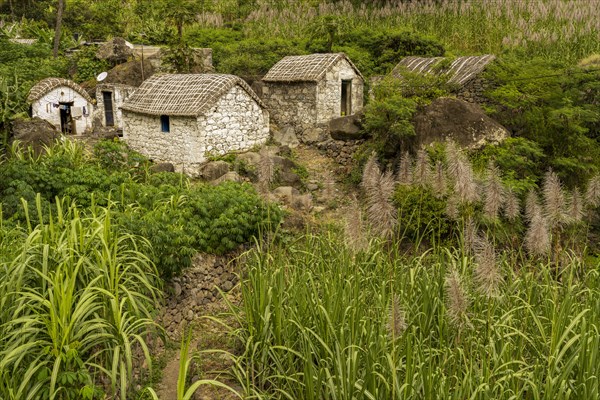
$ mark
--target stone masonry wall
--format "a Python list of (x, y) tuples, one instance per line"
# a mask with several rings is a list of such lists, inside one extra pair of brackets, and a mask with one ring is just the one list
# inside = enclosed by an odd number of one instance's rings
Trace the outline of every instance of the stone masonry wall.
[(317, 98), (317, 123), (326, 123), (330, 120), (341, 116), (341, 100), (342, 80), (352, 80), (351, 110), (351, 114), (355, 114), (363, 108), (363, 92), (364, 84), (362, 79), (345, 59), (343, 59), (329, 70), (326, 74), (326, 78), (318, 83)]
[(197, 118), (170, 116), (170, 132), (161, 132), (160, 116), (152, 116), (123, 111), (123, 139), (133, 148), (156, 162), (165, 162), (172, 163), (176, 170), (197, 177), (199, 166), (206, 161), (208, 156), (225, 154), (229, 152), (246, 150), (267, 141), (269, 133), (269, 115), (242, 88), (236, 85), (203, 115)]
[(488, 102), (488, 99), (484, 95), (485, 92), (491, 88), (491, 83), (487, 80), (481, 77), (476, 77), (478, 78), (473, 79), (461, 88), (457, 90), (456, 95), (459, 99), (466, 101), (470, 103), (479, 104), (484, 104)]
[(240, 86), (236, 85), (217, 102), (215, 106), (204, 115), (198, 118), (198, 126), (201, 133), (200, 142), (204, 144), (203, 160), (196, 157), (195, 161), (200, 162), (205, 161), (206, 156), (215, 155), (222, 155), (234, 151), (243, 151), (266, 142), (269, 136), (269, 115), (267, 111), (262, 109), (254, 99)]
[(100, 123), (102, 127), (106, 125), (105, 108), (103, 94), (102, 92), (110, 92), (112, 95), (114, 126), (121, 129), (123, 128), (122, 110), (120, 108), (126, 99), (130, 97), (136, 89), (136, 87), (122, 84), (101, 84), (96, 87), (96, 107), (94, 115), (94, 120)]
[(73, 102), (73, 107), (78, 107), (82, 109), (85, 107), (86, 113), (73, 118), (75, 122), (76, 134), (80, 135), (91, 129), (92, 125), (92, 115), (94, 111), (94, 106), (90, 103), (81, 95), (76, 91), (69, 87), (65, 86), (59, 86), (49, 92), (32, 104), (32, 117), (38, 117), (47, 121), (54, 125), (60, 131), (61, 127), (60, 118), (60, 110), (53, 104)]
[(316, 90), (317, 85), (313, 82), (293, 82), (289, 83), (279, 82), (265, 82), (262, 91), (262, 99), (266, 104), (272, 119), (276, 123), (281, 127), (288, 125), (292, 126), (301, 131), (316, 125), (317, 113), (316, 99), (317, 95)]

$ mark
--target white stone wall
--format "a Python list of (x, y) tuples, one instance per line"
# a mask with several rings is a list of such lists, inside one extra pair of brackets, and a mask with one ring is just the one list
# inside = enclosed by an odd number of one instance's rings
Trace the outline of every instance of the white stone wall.
[(74, 117), (76, 134), (81, 135), (92, 128), (92, 117), (94, 110), (94, 106), (90, 103), (80, 94), (72, 88), (65, 86), (59, 86), (47, 93), (41, 98), (36, 101), (32, 104), (32, 117), (38, 117), (47, 121), (54, 125), (60, 131), (61, 127), (60, 122), (60, 112), (59, 108), (55, 108), (52, 104), (58, 104), (61, 102), (73, 102), (73, 107), (85, 107), (87, 112), (79, 117)]
[(102, 92), (110, 92), (112, 96), (114, 123), (115, 128), (123, 129), (123, 124), (122, 111), (120, 108), (124, 102), (126, 100), (133, 94), (137, 87), (120, 84), (101, 84), (96, 87), (96, 106), (94, 116), (95, 121), (99, 122), (102, 126), (106, 126), (105, 110), (103, 94)]
[(355, 114), (363, 109), (363, 96), (364, 82), (347, 60), (343, 59), (326, 73), (325, 79), (319, 82), (317, 93), (317, 115), (316, 119), (317, 123), (326, 123), (330, 120), (341, 116), (341, 102), (342, 80), (352, 80), (352, 85), (351, 114)]
[(317, 94), (317, 85), (313, 82), (265, 82), (262, 91), (262, 99), (266, 104), (271, 116), (272, 120), (281, 126), (290, 125), (303, 130), (314, 126), (317, 119), (317, 108), (316, 104)]
[(267, 141), (269, 133), (269, 115), (242, 88), (236, 85), (203, 115), (197, 118), (170, 116), (170, 132), (161, 132), (160, 117), (123, 111), (123, 138), (131, 148), (145, 155), (156, 162), (168, 162), (173, 164), (177, 170), (192, 176), (198, 175), (198, 168), (211, 155), (219, 155), (234, 151), (242, 151)]
[(243, 151), (266, 142), (269, 136), (269, 115), (267, 111), (262, 109), (250, 95), (237, 84), (227, 94), (223, 96), (209, 112), (197, 119), (201, 134), (201, 141), (205, 146), (205, 155), (222, 155), (234, 151)]

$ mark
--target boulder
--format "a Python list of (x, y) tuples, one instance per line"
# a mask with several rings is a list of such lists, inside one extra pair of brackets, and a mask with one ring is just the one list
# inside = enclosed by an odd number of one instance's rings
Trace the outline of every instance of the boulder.
[(96, 53), (96, 58), (106, 60), (114, 65), (115, 64), (120, 64), (126, 62), (133, 54), (133, 46), (124, 39), (119, 37), (116, 37), (101, 45), (98, 49)]
[(41, 154), (44, 150), (44, 146), (48, 146), (54, 143), (61, 135), (57, 128), (47, 121), (37, 117), (28, 120), (22, 119), (17, 119), (12, 122), (13, 140), (18, 140), (22, 145), (31, 147), (35, 154)]
[(151, 171), (156, 173), (161, 172), (175, 172), (175, 168), (173, 164), (171, 163), (159, 163), (152, 165), (150, 168)]
[(258, 165), (260, 161), (260, 156), (258, 153), (254, 152), (248, 152), (244, 153), (241, 153), (237, 155), (237, 160), (244, 163), (249, 166), (254, 167)]
[(286, 146), (290, 148), (296, 148), (300, 143), (296, 135), (294, 128), (291, 126), (284, 126), (283, 128), (279, 129), (272, 127), (272, 137), (275, 142), (283, 146)]
[(230, 164), (224, 161), (212, 161), (205, 164), (200, 167), (198, 173), (199, 177), (205, 180), (209, 181), (213, 181), (230, 171)]
[(300, 136), (302, 143), (312, 144), (324, 141), (328, 139), (328, 126), (317, 126), (306, 129), (303, 130)]
[(295, 196), (299, 195), (299, 191), (296, 189), (290, 186), (281, 186), (276, 188), (273, 192), (273, 194), (277, 199), (282, 201), (286, 203), (287, 204), (292, 204), (294, 197)]
[(217, 185), (226, 181), (240, 182), (243, 180), (242, 179), (238, 173), (234, 171), (230, 171), (210, 182), (212, 183), (210, 184)]
[(361, 128), (361, 114), (356, 114), (332, 119), (329, 123), (329, 129), (331, 137), (335, 140), (341, 140), (345, 141), (362, 139), (363, 135)]
[(435, 100), (429, 105), (417, 113), (413, 120), (416, 134), (417, 146), (428, 145), (434, 142), (449, 139), (466, 148), (476, 149), (491, 143), (499, 143), (510, 135), (507, 129), (486, 115), (480, 106), (457, 99), (443, 97)]

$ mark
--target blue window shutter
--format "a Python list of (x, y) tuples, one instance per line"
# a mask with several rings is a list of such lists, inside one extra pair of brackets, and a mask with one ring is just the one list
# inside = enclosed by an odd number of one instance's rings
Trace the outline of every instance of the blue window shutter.
[(161, 127), (161, 131), (164, 132), (170, 132), (170, 123), (169, 116), (165, 115), (161, 115), (160, 117)]

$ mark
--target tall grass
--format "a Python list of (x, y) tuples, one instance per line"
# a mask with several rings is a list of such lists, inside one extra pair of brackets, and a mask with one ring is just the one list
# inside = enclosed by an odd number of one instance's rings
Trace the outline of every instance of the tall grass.
[[(54, 399), (96, 398), (104, 390), (114, 398), (125, 399), (133, 376), (133, 367), (138, 353), (150, 364), (151, 360), (145, 337), (157, 331), (151, 315), (157, 304), (159, 293), (156, 268), (144, 254), (150, 250), (148, 242), (136, 236), (119, 232), (113, 227), (110, 208), (92, 207), (90, 216), (83, 216), (77, 207), (56, 199), (56, 214), (43, 217), (41, 200), (38, 194), (37, 208), (39, 225), (33, 226), (28, 215), (26, 227), (0, 228), (0, 355), (0, 398), (13, 399), (47, 398)], [(25, 213), (31, 208), (24, 204)]]
[[(505, 277), (495, 297), (474, 289), (472, 284), (476, 263), (460, 249), (437, 248), (417, 257), (405, 258), (374, 241), (366, 252), (349, 251), (334, 233), (319, 236), (308, 235), (286, 247), (266, 246), (250, 252), (247, 275), (241, 285), (243, 303), (235, 312), (241, 327), (233, 332), (244, 345), (243, 355), (238, 356), (234, 373), (248, 398), (275, 399), (588, 399), (600, 397), (600, 267), (586, 268), (574, 259), (559, 281), (553, 276), (551, 266), (541, 263), (518, 269), (501, 260), (498, 273)], [(462, 284), (461, 310), (454, 310), (456, 299), (448, 279), (452, 276)], [(389, 322), (394, 319), (403, 321), (405, 329), (393, 331)], [(393, 314), (399, 307), (402, 312), (401, 318)], [(462, 323), (455, 323), (458, 311)]]

